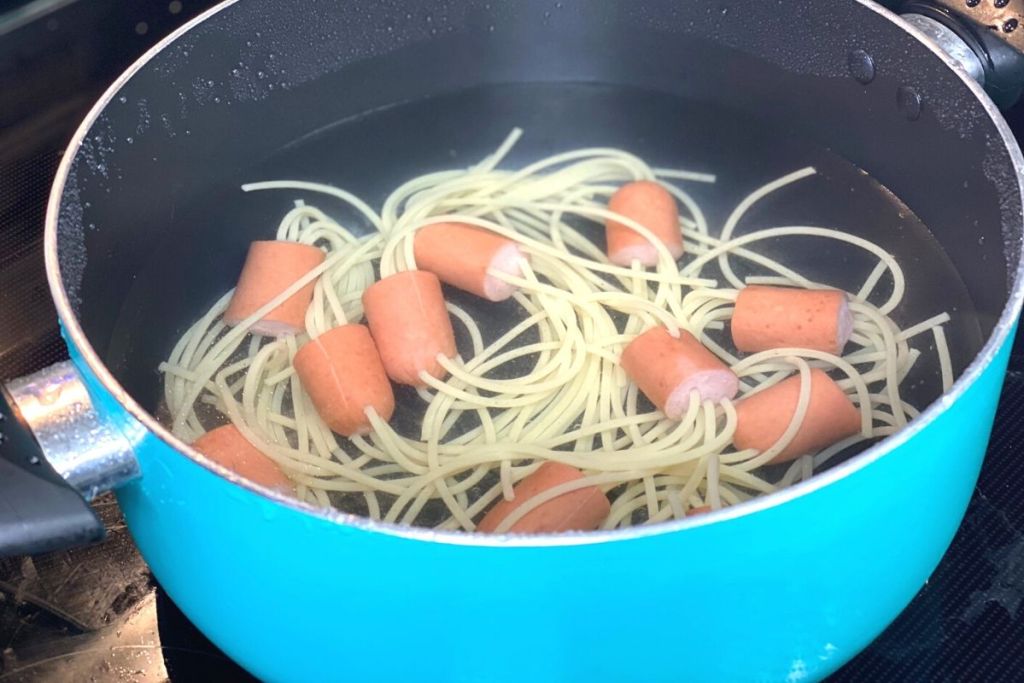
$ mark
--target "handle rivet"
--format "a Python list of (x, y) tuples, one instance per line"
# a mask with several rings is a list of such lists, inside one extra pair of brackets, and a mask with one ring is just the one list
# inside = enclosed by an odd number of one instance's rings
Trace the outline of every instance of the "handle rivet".
[(874, 79), (875, 75), (875, 67), (873, 59), (867, 52), (861, 49), (855, 49), (848, 53), (847, 63), (849, 72), (852, 77), (859, 82), (866, 85)]
[(918, 119), (922, 113), (923, 105), (922, 99), (919, 93), (913, 87), (904, 85), (897, 88), (897, 105), (900, 110), (908, 120), (913, 121)]

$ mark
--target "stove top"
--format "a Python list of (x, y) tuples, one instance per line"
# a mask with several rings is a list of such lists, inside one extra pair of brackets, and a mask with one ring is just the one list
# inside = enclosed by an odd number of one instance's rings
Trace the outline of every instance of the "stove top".
[[(191, 0), (131, 4), (118, 0), (0, 0), (0, 313), (0, 378), (13, 378), (65, 358), (43, 272), (41, 237), (46, 197), (66, 140), (95, 98), (120, 71), (161, 36), (213, 3)], [(0, 559), (0, 683), (76, 682), (253, 681), (203, 637), (156, 584), (134, 547), (112, 496), (106, 494), (93, 503), (108, 529), (108, 538), (97, 546), (31, 557)], [(1017, 338), (988, 455), (963, 525), (937, 571), (911, 604), (873, 644), (829, 680), (833, 683), (852, 681), (1019, 681), (1024, 670), (1024, 460), (1018, 453), (1024, 446), (1024, 337)], [(1007, 114), (1018, 136), (1024, 135), (1023, 104)]]

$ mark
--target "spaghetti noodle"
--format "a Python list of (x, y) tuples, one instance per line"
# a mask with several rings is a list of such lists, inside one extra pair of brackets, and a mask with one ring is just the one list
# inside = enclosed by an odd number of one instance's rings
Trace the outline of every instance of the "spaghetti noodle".
[[(898, 262), (875, 243), (838, 230), (812, 226), (781, 226), (734, 234), (749, 209), (767, 195), (816, 173), (807, 167), (767, 184), (739, 202), (718, 235), (713, 235), (699, 203), (679, 184), (715, 182), (712, 175), (653, 167), (623, 150), (596, 148), (559, 153), (513, 172), (497, 168), (520, 134), (518, 129), (491, 155), (473, 168), (429, 173), (406, 182), (388, 197), (379, 213), (346, 190), (308, 182), (278, 181), (244, 185), (244, 191), (284, 190), (318, 193), (349, 204), (373, 229), (366, 236), (344, 226), (319, 209), (298, 200), (279, 225), (276, 238), (321, 246), (329, 255), (322, 265), (235, 328), (220, 321), (232, 293), (226, 294), (180, 338), (162, 369), (173, 433), (192, 442), (217, 421), (229, 420), (294, 480), (299, 498), (318, 506), (334, 506), (389, 522), (470, 530), (498, 498), (511, 499), (513, 485), (550, 459), (582, 469), (586, 476), (537, 495), (511, 513), (496, 530), (503, 531), (544, 502), (574, 489), (597, 485), (613, 500), (605, 529), (680, 518), (693, 508), (730, 506), (804, 479), (848, 447), (893, 433), (918, 413), (901, 398), (900, 385), (922, 353), (909, 343), (923, 333), (933, 333), (944, 388), (954, 379), (943, 330), (948, 315), (934, 317), (901, 330), (890, 316), (903, 297), (906, 285)], [(398, 408), (416, 419), (414, 428), (398, 428), (371, 414), (371, 434), (344, 439), (333, 434), (318, 416), (291, 365), (300, 344), (336, 326), (362, 318), (361, 294), (377, 278), (416, 267), (413, 242), (417, 230), (441, 221), (471, 224), (516, 241), (527, 256), (520, 277), (490, 272), (518, 288), (512, 299), (520, 317), (497, 335), (461, 306), (447, 304), (462, 337), (459, 358), (442, 360), (448, 379), (423, 376), (426, 386)], [(755, 249), (760, 241), (794, 236), (838, 241), (866, 252), (877, 261), (860, 290), (850, 295), (854, 326), (847, 352), (840, 356), (799, 348), (776, 349), (739, 358), (728, 349), (721, 333), (741, 287), (752, 283), (826, 288)], [(733, 403), (692, 400), (680, 421), (671, 421), (645, 403), (618, 363), (620, 353), (633, 337), (654, 324), (691, 332), (740, 377), (740, 398), (762, 391), (797, 372), (802, 386), (796, 412), (778, 443), (761, 453), (731, 446), (737, 418)], [(761, 469), (793, 439), (808, 407), (811, 367), (830, 371), (861, 413), (861, 432), (814, 455), (801, 457), (772, 482)], [(687, 254), (679, 264), (644, 226), (606, 209), (608, 197), (623, 183), (638, 180), (658, 181), (678, 200)], [(634, 229), (658, 248), (658, 263), (650, 270), (612, 265), (591, 234), (608, 217)], [(249, 325), (312, 279), (316, 285), (302, 336), (276, 339), (247, 334)], [(891, 293), (877, 305), (875, 293), (883, 279), (891, 282)], [(732, 263), (741, 262), (756, 273), (741, 279)]]

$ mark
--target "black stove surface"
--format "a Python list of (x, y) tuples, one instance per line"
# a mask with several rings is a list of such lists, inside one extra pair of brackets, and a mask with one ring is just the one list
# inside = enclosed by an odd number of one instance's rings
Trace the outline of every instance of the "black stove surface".
[[(120, 0), (0, 0), (0, 322), (0, 378), (17, 377), (65, 357), (43, 272), (41, 237), (46, 195), (66, 140), (94, 99), (118, 73), (155, 40), (212, 3), (195, 0), (137, 3)], [(111, 495), (93, 503), (110, 530), (106, 541), (94, 547), (31, 557), (0, 559), (0, 683), (140, 681), (244, 681), (253, 680), (208, 642), (156, 585), (134, 547)], [(1018, 455), (1024, 445), (1024, 343), (1018, 338), (1002, 397), (990, 449), (964, 523), (935, 574), (910, 605), (874, 643), (830, 679), (835, 683), (851, 681), (1024, 681), (1024, 459)], [(1024, 135), (1024, 104), (1007, 114), (1018, 136)]]

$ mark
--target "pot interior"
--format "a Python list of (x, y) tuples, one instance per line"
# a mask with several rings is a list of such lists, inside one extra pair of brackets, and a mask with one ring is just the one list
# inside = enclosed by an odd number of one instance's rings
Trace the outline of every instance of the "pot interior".
[[(761, 2), (715, 7), (706, 2), (574, 3), (526, 2), (504, 7), (466, 3), (366, 3), (360, 11), (311, 4), (306, 10), (258, 0), (227, 7), (163, 49), (121, 86), (90, 126), (71, 166), (60, 208), (58, 254), (62, 277), (84, 335), (121, 383), (146, 411), (159, 411), (162, 379), (156, 368), (185, 329), (236, 281), (249, 241), (271, 238), (282, 215), (300, 198), (315, 204), (358, 233), (371, 227), (330, 198), (291, 191), (241, 192), (241, 183), (280, 179), (308, 180), (342, 186), (377, 207), (399, 183), (421, 173), (473, 164), (495, 148), (514, 126), (526, 132), (505, 163), (511, 168), (559, 151), (588, 146), (622, 147), (655, 165), (715, 173), (716, 184), (686, 186), (703, 206), (714, 234), (735, 204), (759, 185), (811, 164), (820, 174), (771, 196), (750, 213), (738, 231), (780, 225), (818, 225), (838, 228), (874, 241), (894, 255), (907, 274), (907, 296), (892, 316), (904, 327), (946, 310), (953, 317), (947, 332), (955, 373), (965, 369), (991, 333), (1009, 295), (1020, 250), (1020, 207), (1012, 161), (986, 108), (939, 58), (874, 10), (858, 4), (788, 3), (784, 11)], [(767, 243), (764, 250), (817, 279), (856, 292), (875, 263), (861, 252), (799, 237)], [(942, 392), (937, 362), (918, 362), (905, 386), (905, 397), (921, 410)], [(509, 326), (509, 309), (449, 292), (493, 333)], [(865, 85), (847, 71), (853, 50), (869, 54), (875, 77)], [(918, 116), (897, 102), (910, 88), (924, 102)]]

